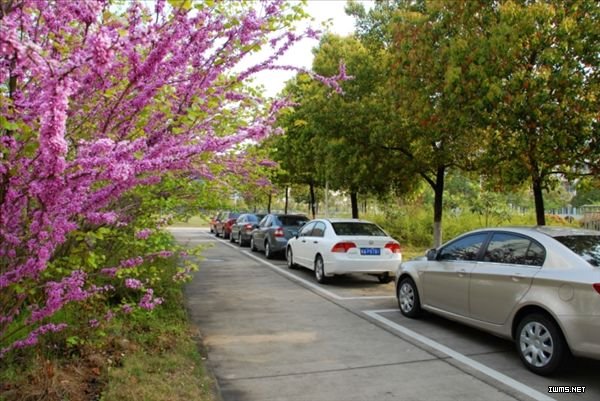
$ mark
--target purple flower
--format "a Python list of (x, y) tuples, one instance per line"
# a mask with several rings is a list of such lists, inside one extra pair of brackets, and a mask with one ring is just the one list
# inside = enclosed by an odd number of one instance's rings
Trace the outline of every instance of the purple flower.
[(144, 229), (139, 231), (136, 233), (136, 238), (139, 239), (147, 239), (153, 231), (154, 230), (148, 229)]
[(131, 278), (127, 278), (126, 280), (125, 278), (125, 285), (127, 288), (134, 289), (141, 289), (143, 286), (142, 282), (136, 279)]

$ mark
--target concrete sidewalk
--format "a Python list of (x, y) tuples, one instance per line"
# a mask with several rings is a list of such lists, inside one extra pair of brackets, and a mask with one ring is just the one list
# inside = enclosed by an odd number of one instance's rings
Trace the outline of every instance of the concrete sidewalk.
[[(194, 279), (186, 288), (186, 301), (192, 323), (201, 330), (208, 353), (209, 365), (216, 376), (224, 401), (261, 401), (274, 400), (297, 401), (436, 400), (515, 400), (512, 396), (468, 374), (449, 363), (385, 330), (347, 308), (301, 286), (220, 241), (216, 241), (214, 247), (204, 252), (205, 259)], [(178, 239), (194, 238), (198, 241), (210, 240), (208, 234), (190, 233), (176, 233)]]

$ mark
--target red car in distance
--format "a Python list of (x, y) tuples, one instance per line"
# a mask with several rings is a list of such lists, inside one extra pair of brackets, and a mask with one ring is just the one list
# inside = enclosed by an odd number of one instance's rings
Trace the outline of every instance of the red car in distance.
[(222, 237), (225, 239), (229, 239), (231, 234), (231, 228), (241, 213), (239, 212), (226, 211), (219, 213), (216, 219), (215, 224), (214, 232), (217, 237)]

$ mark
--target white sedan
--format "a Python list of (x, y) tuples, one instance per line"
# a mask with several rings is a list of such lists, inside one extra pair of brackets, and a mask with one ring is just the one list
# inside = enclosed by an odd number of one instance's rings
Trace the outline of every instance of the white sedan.
[(320, 283), (325, 283), (334, 275), (353, 273), (364, 273), (376, 275), (383, 284), (390, 281), (402, 259), (400, 244), (377, 225), (369, 221), (354, 219), (317, 219), (307, 223), (302, 227), (297, 235), (289, 240), (286, 249), (287, 266), (292, 269), (298, 265), (314, 270), (316, 279)]

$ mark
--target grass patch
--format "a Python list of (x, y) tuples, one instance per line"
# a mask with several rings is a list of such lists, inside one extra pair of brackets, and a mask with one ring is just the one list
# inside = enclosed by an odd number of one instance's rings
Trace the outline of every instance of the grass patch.
[(174, 222), (171, 227), (208, 227), (210, 221), (210, 217), (204, 216), (199, 215), (197, 216), (193, 216), (188, 219), (189, 220), (184, 221)]
[(189, 400), (204, 401), (212, 401), (216, 399), (213, 382), (203, 366), (202, 358), (192, 335), (184, 332), (178, 335), (169, 335), (169, 348), (161, 352), (148, 353), (147, 350), (140, 350), (125, 358), (121, 367), (111, 367), (108, 371), (108, 385), (102, 396), (100, 401), (135, 401), (139, 400), (152, 401), (185, 401)]
[(128, 320), (121, 320), (117, 331), (125, 331), (134, 345), (133, 350), (118, 366), (110, 366), (107, 371), (107, 384), (100, 401), (185, 401), (189, 400), (202, 401), (213, 401), (217, 399), (214, 382), (204, 366), (203, 359), (198, 347), (199, 333), (190, 327), (184, 305), (182, 291), (171, 291), (169, 299), (163, 306), (150, 313), (140, 311)]
[[(39, 347), (26, 349), (12, 354), (6, 360), (0, 360), (0, 401), (42, 400), (47, 401), (87, 401), (91, 400), (114, 401), (142, 400), (147, 401), (214, 401), (219, 399), (214, 381), (204, 365), (204, 359), (198, 346), (199, 338), (198, 332), (190, 326), (184, 305), (181, 285), (164, 279), (160, 294), (166, 301), (153, 311), (137, 310), (128, 315), (117, 315), (99, 332), (80, 331), (77, 346), (67, 346), (61, 333), (44, 338)], [(172, 275), (176, 259), (163, 260), (163, 269)], [(77, 316), (65, 314), (64, 318), (77, 322)]]

